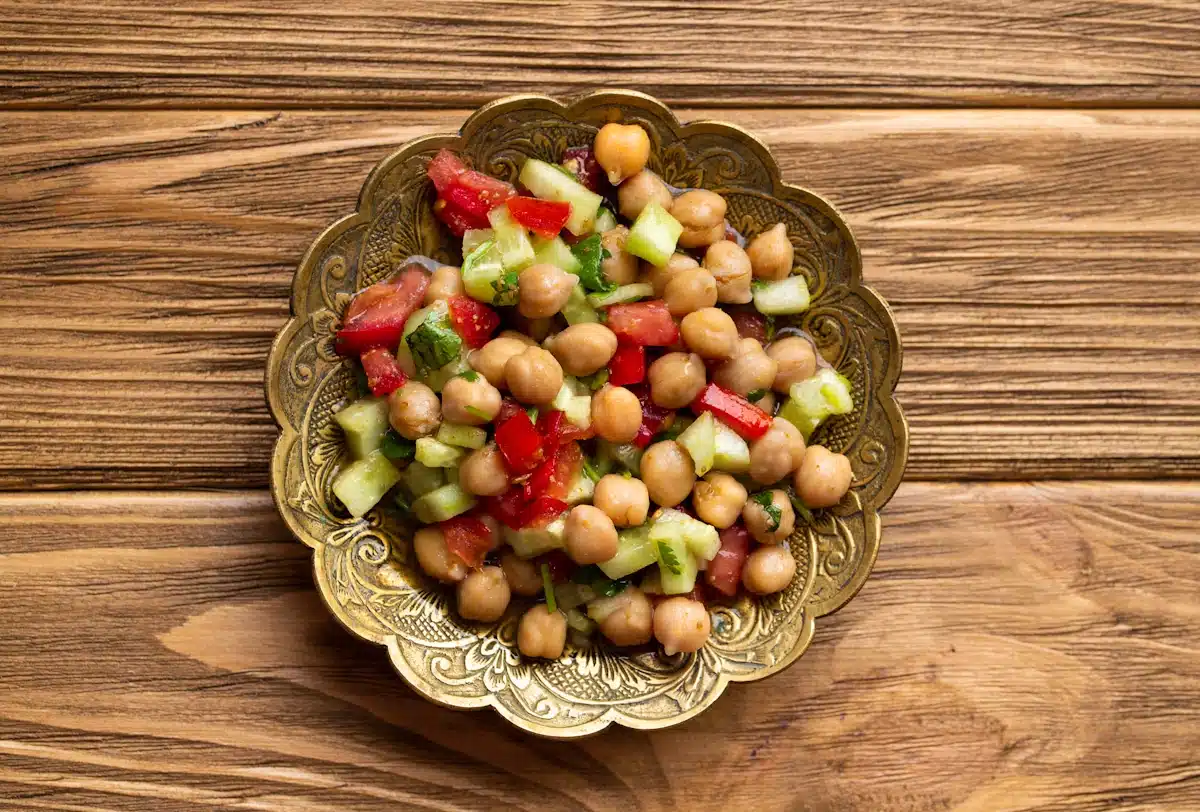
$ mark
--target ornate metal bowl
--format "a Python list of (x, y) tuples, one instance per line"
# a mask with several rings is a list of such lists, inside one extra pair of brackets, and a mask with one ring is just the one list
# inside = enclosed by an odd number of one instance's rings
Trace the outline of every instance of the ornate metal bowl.
[[(898, 487), (907, 457), (907, 425), (892, 394), (901, 368), (901, 347), (894, 319), (882, 299), (861, 281), (861, 254), (843, 218), (830, 204), (811, 192), (785, 184), (767, 148), (747, 132), (722, 122), (680, 123), (662, 103), (633, 92), (599, 92), (567, 105), (539, 95), (507, 98), (481, 107), (456, 134), (433, 135), (408, 143), (378, 165), (367, 178), (354, 213), (333, 224), (310, 246), (293, 280), (290, 320), (275, 339), (265, 376), (268, 404), (281, 430), (272, 462), (272, 490), (281, 515), (298, 538), (312, 548), (316, 583), (331, 612), (354, 634), (386, 647), (395, 668), (416, 691), (439, 704), (460, 709), (491, 707), (518, 727), (544, 736), (571, 737), (594, 733), (613, 723), (643, 729), (671, 726), (694, 716), (716, 701), (729, 682), (749, 682), (775, 674), (794, 662), (810, 644), (817, 618), (839, 609), (860, 589), (872, 568), (880, 541), (879, 510)], [(710, 188), (726, 197), (730, 222), (748, 238), (780, 220), (785, 223), (813, 295), (813, 306), (797, 321), (814, 337), (822, 354), (852, 381), (857, 410), (823, 425), (814, 440), (851, 457), (854, 476), (852, 490), (837, 508), (816, 512), (814, 524), (799, 523), (789, 545), (798, 563), (797, 576), (787, 591), (763, 600), (742, 599), (713, 610), (714, 630), (709, 644), (696, 654), (668, 657), (656, 651), (621, 652), (601, 645), (570, 651), (555, 662), (525, 660), (516, 651), (517, 607), (495, 624), (464, 623), (453, 610), (453, 597), (419, 573), (395, 513), (378, 508), (360, 521), (347, 517), (331, 494), (331, 483), (345, 449), (331, 415), (354, 396), (355, 382), (350, 366), (333, 352), (334, 331), (353, 292), (388, 276), (410, 254), (425, 254), (455, 265), (461, 260), (456, 241), (439, 226), (432, 213), (433, 194), (424, 167), (443, 146), (461, 152), (475, 167), (511, 181), (527, 156), (557, 162), (565, 148), (590, 144), (597, 129), (609, 121), (638, 122), (651, 136), (650, 167), (675, 186)]]

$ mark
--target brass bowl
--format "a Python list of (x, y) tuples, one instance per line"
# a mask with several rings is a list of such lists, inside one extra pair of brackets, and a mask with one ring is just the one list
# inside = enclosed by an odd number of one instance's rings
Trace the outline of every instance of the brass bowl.
[[(663, 103), (639, 93), (605, 90), (566, 105), (542, 96), (517, 96), (486, 104), (467, 120), (458, 134), (433, 135), (410, 142), (377, 165), (365, 182), (355, 212), (328, 227), (306, 252), (292, 283), (291, 318), (273, 343), (266, 376), (267, 401), (281, 432), (272, 459), (272, 491), (282, 517), (298, 538), (313, 549), (316, 584), (331, 612), (355, 635), (387, 647), (393, 665), (416, 691), (437, 703), (459, 709), (491, 707), (518, 727), (543, 736), (574, 737), (595, 733), (612, 723), (643, 729), (663, 728), (691, 718), (713, 703), (729, 683), (760, 680), (793, 664), (812, 640), (816, 619), (840, 608), (860, 589), (873, 566), (880, 542), (879, 512), (900, 482), (907, 454), (908, 428), (892, 393), (901, 369), (901, 347), (894, 319), (884, 301), (861, 281), (861, 254), (845, 221), (830, 204), (809, 191), (785, 184), (766, 146), (736, 126), (712, 122), (681, 124)], [(432, 215), (433, 194), (424, 170), (429, 159), (443, 146), (463, 153), (474, 167), (512, 181), (525, 157), (557, 161), (566, 147), (590, 145), (597, 128), (610, 121), (638, 122), (653, 141), (650, 166), (674, 186), (710, 188), (726, 197), (730, 223), (748, 237), (779, 221), (785, 222), (814, 304), (798, 321), (815, 339), (822, 354), (851, 380), (858, 409), (824, 424), (813, 438), (852, 460), (854, 480), (850, 494), (834, 509), (817, 511), (813, 526), (800, 521), (790, 546), (798, 564), (797, 576), (787, 591), (760, 601), (746, 598), (713, 609), (713, 638), (698, 654), (668, 657), (650, 650), (625, 653), (600, 645), (568, 652), (555, 662), (525, 660), (515, 651), (516, 607), (494, 625), (463, 622), (453, 610), (453, 597), (419, 573), (393, 510), (377, 509), (361, 520), (349, 519), (331, 494), (331, 484), (345, 449), (332, 415), (355, 394), (352, 368), (332, 350), (335, 329), (353, 292), (386, 277), (413, 253), (457, 265), (460, 250)]]

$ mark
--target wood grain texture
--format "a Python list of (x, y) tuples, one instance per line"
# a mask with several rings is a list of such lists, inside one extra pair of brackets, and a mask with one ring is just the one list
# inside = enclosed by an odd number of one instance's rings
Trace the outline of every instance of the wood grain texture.
[[(909, 477), (922, 479), (1196, 477), (1200, 471), (1200, 229), (1200, 112), (930, 111), (824, 112), (735, 110), (722, 115), (757, 132), (772, 146), (788, 178), (824, 194), (847, 214), (864, 249), (867, 279), (893, 304), (906, 348), (900, 396), (913, 427)], [(466, 113), (337, 112), (0, 113), (0, 488), (263, 486), (275, 430), (262, 402), (262, 373), (270, 340), (286, 317), (289, 279), (304, 249), (326, 224), (350, 210), (368, 169), (406, 139), (459, 125)]]
[(1200, 100), (1200, 13), (1194, 3), (1169, 0), (1047, 0), (1040, 3), (963, 0), (920, 3), (859, 1), (815, 6), (793, 0), (751, 3), (698, 0), (686, 2), (445, 2), (437, 4), (263, 0), (175, 5), (139, 0), (117, 4), (65, 0), (7, 1), (0, 3), (0, 103), (9, 107), (146, 106), (473, 106), (500, 95), (536, 91), (573, 95), (602, 85), (639, 88), (673, 103), (733, 106), (782, 105), (1187, 105)]
[(428, 705), (398, 683), (379, 649), (354, 641), (330, 619), (313, 591), (307, 550), (290, 540), (265, 492), (0, 495), (0, 796), (13, 808), (161, 811), (212, 809), (309, 810), (673, 810), (711, 808), (829, 812), (880, 810), (976, 812), (1143, 810), (1186, 812), (1200, 808), (1200, 595), (1200, 484), (1114, 482), (1040, 485), (905, 484), (887, 510), (885, 540), (873, 578), (846, 610), (821, 622), (812, 649), (791, 670), (760, 684), (733, 687), (710, 711), (676, 729), (647, 734), (618, 729), (576, 744), (522, 737), (489, 712), (457, 713)]

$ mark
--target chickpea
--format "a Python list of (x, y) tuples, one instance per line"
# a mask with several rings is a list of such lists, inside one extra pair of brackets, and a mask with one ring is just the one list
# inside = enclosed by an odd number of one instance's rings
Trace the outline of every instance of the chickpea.
[(388, 397), (390, 425), (404, 438), (414, 440), (431, 435), (441, 423), (441, 406), (437, 394), (428, 386), (418, 381), (410, 380), (405, 385), (394, 391)]
[(570, 326), (550, 339), (548, 348), (559, 362), (564, 372), (575, 376), (590, 375), (605, 367), (614, 355), (618, 343), (615, 334), (607, 327), (598, 323), (582, 323)]
[(622, 182), (618, 190), (618, 204), (619, 214), (633, 222), (648, 204), (656, 203), (669, 212), (672, 206), (672, 192), (657, 174), (648, 169), (644, 169)]
[(548, 263), (539, 263), (522, 270), (518, 278), (519, 290), (518, 311), (527, 318), (532, 319), (548, 318), (559, 312), (565, 304), (578, 281), (578, 277)]
[(724, 238), (724, 220), (727, 209), (726, 201), (719, 194), (703, 189), (696, 189), (685, 192), (674, 200), (670, 210), (671, 215), (684, 227), (678, 242), (682, 247), (693, 248), (711, 244)]
[(415, 533), (413, 540), (413, 548), (420, 566), (425, 573), (444, 583), (456, 583), (463, 580), (468, 575), (468, 568), (461, 558), (449, 551), (442, 531), (435, 527), (423, 527)]
[(459, 483), (461, 488), (469, 494), (484, 496), (496, 496), (508, 489), (509, 477), (501, 455), (495, 443), (489, 443), (481, 448), (473, 451), (464, 459), (459, 468)]
[(636, 280), (639, 268), (639, 262), (636, 256), (626, 251), (625, 246), (630, 230), (624, 226), (618, 226), (601, 234), (601, 246), (609, 252), (610, 256), (601, 262), (601, 271), (606, 280), (621, 285), (629, 284)]
[(598, 436), (610, 442), (618, 444), (631, 443), (636, 436), (642, 421), (642, 412), (641, 405), (636, 395), (627, 388), (606, 385), (592, 395), (592, 409), (591, 413), (592, 425)]
[(505, 379), (514, 397), (522, 403), (541, 406), (551, 402), (563, 384), (563, 374), (561, 366), (551, 353), (537, 346), (529, 346), (522, 353), (509, 359), (505, 368)]
[(511, 592), (503, 571), (500, 567), (490, 566), (472, 572), (458, 584), (457, 591), (458, 612), (463, 619), (485, 622), (493, 622), (501, 617), (509, 604)]
[(429, 306), (440, 300), (447, 300), (452, 297), (463, 294), (463, 284), (460, 269), (454, 266), (441, 266), (432, 273), (424, 298), (424, 305)]
[(703, 388), (706, 381), (706, 371), (702, 360), (698, 354), (692, 353), (673, 352), (662, 356), (651, 364), (648, 371), (648, 377), (653, 402), (660, 407), (674, 409), (682, 408), (690, 404)]
[(852, 471), (849, 459), (844, 454), (837, 454), (820, 445), (808, 446), (803, 461), (795, 474), (794, 483), (797, 494), (803, 504), (812, 508), (830, 507), (838, 504), (849, 489), (852, 479)]
[(668, 656), (681, 652), (690, 653), (699, 650), (707, 640), (711, 632), (711, 620), (704, 603), (685, 597), (673, 597), (661, 602), (655, 610), (653, 619), (654, 635)]
[(722, 240), (711, 244), (705, 254), (703, 266), (712, 273), (717, 285), (719, 302), (742, 304), (748, 303), (753, 300), (750, 288), (752, 273), (750, 261), (744, 250), (735, 243), (727, 240)]
[(654, 286), (655, 296), (664, 297), (666, 285), (673, 277), (684, 270), (699, 267), (699, 263), (689, 255), (681, 253), (674, 253), (664, 266), (656, 266), (645, 263), (643, 267), (644, 279)]
[(770, 229), (758, 235), (747, 246), (746, 251), (751, 263), (754, 277), (769, 280), (779, 280), (787, 278), (791, 272), (794, 260), (794, 247), (788, 238), (786, 228), (783, 223), (778, 223)]
[[(770, 389), (776, 376), (778, 366), (776, 361), (766, 354), (757, 340), (750, 338), (744, 338), (739, 341), (732, 358), (717, 368), (713, 374), (713, 381), (743, 396), (757, 390)], [(760, 400), (757, 404), (762, 408)]]
[(813, 376), (817, 368), (815, 349), (807, 339), (799, 336), (788, 336), (772, 343), (767, 349), (767, 354), (777, 362), (778, 368), (772, 386), (777, 391), (787, 394), (792, 384)]
[(711, 273), (702, 268), (697, 267), (679, 271), (669, 279), (664, 288), (662, 296), (672, 316), (677, 318), (714, 306), (717, 300), (716, 282)]
[(792, 470), (792, 449), (790, 437), (781, 429), (773, 425), (766, 433), (750, 444), (750, 460), (749, 475), (757, 482), (764, 484), (773, 484), (789, 474)]
[(483, 376), (475, 374), (475, 381), (461, 376), (452, 377), (444, 386), (442, 392), (442, 409), (445, 420), (456, 424), (475, 425), (482, 425), (492, 422), (498, 413), (501, 405), (500, 391)]
[(644, 482), (636, 478), (629, 478), (616, 474), (609, 474), (602, 477), (596, 485), (593, 497), (593, 505), (603, 511), (617, 527), (632, 527), (639, 526), (645, 522), (649, 511), (649, 496), (648, 489)]
[(471, 367), (482, 374), (493, 386), (502, 387), (506, 386), (505, 373), (507, 361), (522, 352), (534, 343), (528, 337), (510, 330), (487, 342), (482, 348), (471, 353), (469, 360)]
[(649, 600), (643, 592), (635, 587), (628, 587), (617, 595), (605, 600), (602, 608), (608, 612), (598, 623), (601, 633), (613, 643), (619, 646), (632, 646), (646, 644), (651, 640), (653, 617), (653, 608)]
[(539, 595), (543, 589), (543, 584), (540, 572), (537, 566), (531, 561), (520, 558), (510, 549), (501, 555), (501, 566), (511, 590), (519, 595), (526, 597), (533, 597)]
[(688, 348), (703, 358), (716, 360), (727, 359), (733, 356), (739, 340), (737, 329), (733, 319), (724, 310), (714, 307), (709, 307), (687, 314), (682, 320), (680, 326), (681, 336)]
[(567, 515), (564, 534), (566, 551), (574, 562), (581, 565), (600, 563), (609, 559), (616, 555), (618, 547), (617, 532), (613, 522), (605, 512), (591, 505), (576, 505)]
[(521, 315), (519, 311), (511, 314), (514, 329), (521, 332), (528, 340), (530, 344), (538, 344), (544, 341), (557, 326), (557, 321), (555, 316), (531, 319)]
[[(778, 489), (762, 492), (769, 495), (771, 508), (770, 512), (758, 500), (762, 495), (757, 494), (746, 502), (741, 514), (746, 528), (752, 537), (761, 544), (775, 544), (787, 539), (795, 528), (795, 511), (786, 493)], [(778, 510), (778, 521), (771, 515)]]
[(640, 470), (651, 500), (662, 507), (674, 507), (688, 497), (696, 480), (694, 466), (690, 456), (686, 450), (675, 441), (668, 440), (655, 443), (646, 450), (641, 461)]
[(610, 183), (618, 185), (642, 171), (648, 160), (650, 152), (650, 140), (648, 134), (639, 126), (634, 124), (624, 125), (615, 122), (606, 124), (597, 134), (593, 144), (593, 153), (596, 160), (607, 174)]
[(795, 574), (796, 564), (790, 552), (783, 545), (765, 545), (751, 552), (743, 565), (742, 580), (747, 590), (755, 594), (764, 595), (780, 592), (788, 586)]
[(733, 477), (726, 473), (710, 473), (701, 481), (696, 483), (692, 492), (692, 504), (699, 518), (703, 521), (720, 529), (728, 528), (735, 523), (742, 512), (747, 498), (747, 489)]
[(787, 438), (791, 459), (791, 470), (798, 469), (802, 463), (806, 450), (806, 444), (802, 432), (793, 424), (783, 418), (775, 417), (772, 422), (772, 430), (779, 430)]
[(529, 657), (540, 657), (548, 659), (555, 659), (561, 656), (565, 645), (567, 625), (565, 615), (556, 611), (552, 613), (546, 605), (539, 604), (526, 611), (520, 621), (517, 638), (518, 647), (522, 655)]

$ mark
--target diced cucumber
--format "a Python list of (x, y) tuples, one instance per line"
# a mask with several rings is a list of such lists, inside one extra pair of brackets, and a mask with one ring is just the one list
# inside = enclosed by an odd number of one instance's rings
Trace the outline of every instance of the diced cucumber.
[(462, 240), (462, 254), (464, 258), (474, 251), (478, 246), (490, 240), (494, 240), (494, 231), (488, 227), (484, 229), (468, 229), (464, 234)]
[(465, 456), (465, 452), (461, 449), (444, 443), (432, 437), (424, 437), (417, 439), (415, 457), (417, 462), (432, 468), (448, 468), (457, 466)]
[(572, 376), (565, 376), (563, 384), (551, 404), (552, 408), (562, 411), (569, 421), (580, 428), (588, 428), (591, 424), (591, 394), (588, 389)]
[(428, 524), (444, 521), (466, 512), (476, 505), (476, 499), (456, 484), (446, 484), (422, 496), (413, 503), (413, 511), (419, 521)]
[(571, 212), (566, 224), (568, 231), (577, 236), (588, 234), (592, 229), (603, 201), (601, 196), (589, 190), (571, 176), (552, 165), (536, 159), (527, 159), (519, 175), (519, 182), (538, 198), (566, 202), (571, 205)]
[(454, 446), (471, 449), (480, 449), (486, 444), (487, 434), (485, 429), (473, 426), (447, 423), (443, 423), (439, 428), (435, 438), (439, 441), (449, 446)]
[(400, 473), (390, 461), (378, 450), (374, 450), (360, 460), (355, 461), (338, 473), (334, 480), (332, 488), (334, 494), (354, 517), (358, 518), (366, 514), (400, 479)]
[(597, 597), (596, 591), (586, 584), (579, 584), (569, 581), (564, 583), (558, 584), (554, 587), (555, 600), (559, 609), (566, 612), (587, 603)]
[(643, 298), (652, 297), (654, 293), (653, 285), (648, 283), (636, 283), (618, 287), (607, 293), (595, 293), (587, 295), (587, 303), (596, 308), (636, 301)]
[(463, 260), (462, 277), (465, 292), (474, 299), (490, 304), (502, 306), (516, 305), (518, 293), (518, 272), (504, 268), (501, 253), (494, 239), (481, 244)]
[(638, 527), (623, 530), (618, 533), (618, 551), (613, 557), (597, 565), (608, 578), (616, 581), (655, 563), (657, 559), (654, 545), (649, 538), (649, 525), (643, 525)]
[(714, 418), (710, 412), (704, 412), (677, 437), (677, 442), (687, 450), (693, 462), (696, 476), (702, 476), (712, 469), (714, 464), (716, 447)]
[(561, 312), (569, 325), (584, 323), (594, 323), (599, 321), (599, 315), (590, 303), (589, 298), (581, 285), (576, 284)]
[(561, 517), (541, 527), (527, 527), (517, 530), (502, 526), (505, 541), (510, 545), (517, 556), (527, 559), (532, 558), (555, 549), (564, 547), (565, 519)]
[(753, 284), (753, 302), (756, 309), (766, 315), (781, 315), (798, 314), (808, 309), (810, 302), (810, 296), (804, 276), (794, 275), (784, 279), (770, 282), (758, 281)]
[(682, 225), (658, 203), (649, 203), (639, 215), (629, 233), (625, 247), (627, 251), (657, 266), (665, 266), (675, 250), (677, 241), (683, 229)]
[(610, 209), (602, 206), (599, 211), (593, 229), (594, 233), (602, 234), (605, 232), (617, 227), (618, 223), (616, 216)]
[(654, 547), (659, 565), (661, 582), (664, 594), (670, 595), (685, 594), (691, 592), (695, 585), (698, 569), (695, 559), (682, 538), (674, 538), (653, 542)]
[(722, 471), (735, 474), (748, 472), (749, 468), (750, 455), (748, 443), (731, 428), (719, 420), (715, 420), (715, 440), (713, 464), (713, 468)]
[(644, 450), (632, 444), (621, 444), (613, 447), (613, 452), (616, 459), (631, 473), (635, 476), (640, 476), (640, 463)]
[(581, 471), (573, 482), (564, 500), (568, 505), (574, 505), (591, 502), (595, 491), (595, 483), (591, 478)]
[(777, 416), (789, 421), (801, 431), (806, 441), (825, 418), (833, 414), (846, 414), (853, 410), (854, 405), (849, 381), (834, 370), (827, 367), (819, 370), (814, 376), (794, 384), (790, 388), (788, 400), (781, 406)]
[(588, 615), (576, 608), (565, 610), (567, 625), (574, 631), (584, 635), (591, 635), (596, 631), (597, 625)]
[(650, 538), (654, 543), (681, 540), (693, 556), (704, 561), (711, 560), (720, 549), (719, 533), (716, 528), (675, 509), (663, 509), (657, 511), (651, 523)]
[(558, 236), (549, 239), (544, 237), (534, 236), (532, 242), (534, 249), (536, 262), (554, 265), (567, 272), (573, 274), (577, 273), (580, 264), (578, 259), (567, 244)]
[(440, 393), (448, 382), (459, 375), (472, 370), (465, 352), (455, 360), (439, 369), (431, 371), (424, 376), (423, 381), (436, 392)]
[(493, 208), (487, 216), (493, 228), (495, 244), (500, 252), (502, 264), (506, 271), (519, 271), (535, 262), (535, 253), (527, 231), (512, 218), (506, 204)]
[(405, 470), (403, 476), (403, 485), (414, 498), (418, 498), (446, 484), (446, 476), (445, 469), (428, 467), (414, 460)]
[(345, 435), (348, 448), (355, 459), (363, 459), (372, 452), (380, 448), (389, 428), (388, 407), (386, 399), (382, 398), (367, 397), (357, 400), (334, 414), (334, 419), (342, 429)]
[(854, 404), (850, 381), (844, 376), (830, 368), (822, 368), (815, 376), (821, 380), (820, 390), (829, 406), (832, 414), (840, 415), (852, 412), (854, 408)]

